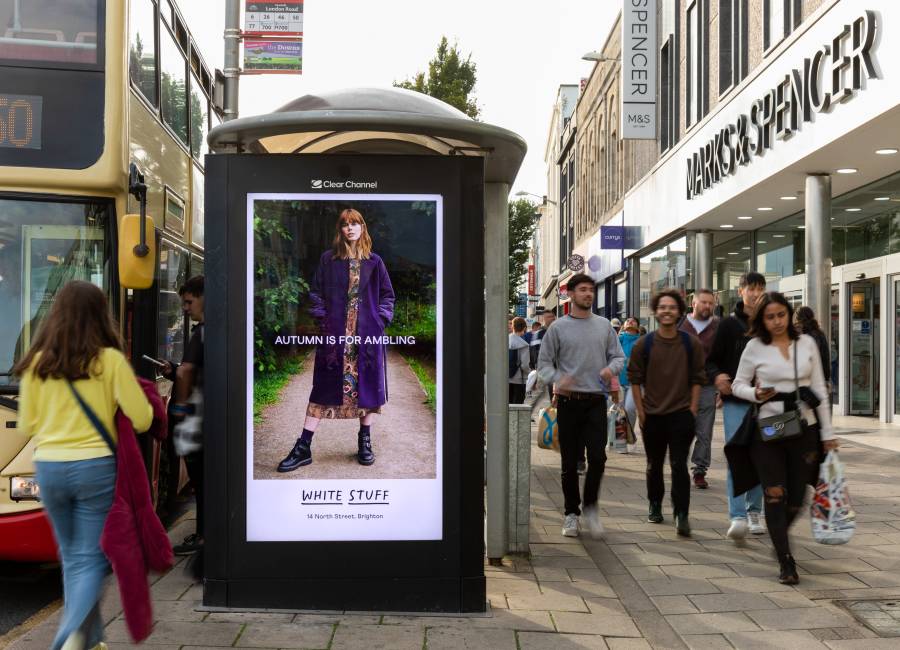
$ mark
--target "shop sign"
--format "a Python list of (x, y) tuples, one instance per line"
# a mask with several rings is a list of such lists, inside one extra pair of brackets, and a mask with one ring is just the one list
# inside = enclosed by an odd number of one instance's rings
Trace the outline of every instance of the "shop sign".
[(622, 27), (622, 82), (621, 135), (622, 139), (656, 139), (656, 0), (624, 0)]
[(686, 160), (686, 196), (691, 200), (725, 178), (736, 173), (738, 167), (749, 164), (754, 157), (761, 156), (778, 141), (787, 140), (806, 123), (811, 122), (815, 113), (829, 113), (836, 105), (848, 101), (862, 88), (863, 78), (872, 79), (878, 77), (871, 53), (876, 34), (876, 20), (874, 11), (866, 11), (849, 25), (845, 25), (834, 38), (803, 61), (802, 68), (793, 69), (774, 87), (750, 105), (749, 114), (741, 114)]
[(536, 286), (535, 267), (533, 264), (528, 266), (527, 276), (528, 290), (528, 295), (531, 296), (536, 294)]
[(601, 237), (600, 248), (608, 250), (612, 249), (617, 250), (627, 249), (636, 250), (642, 247), (641, 241), (642, 235), (640, 227), (620, 226), (601, 226), (600, 231)]
[(279, 73), (302, 74), (302, 42), (298, 40), (254, 39), (244, 39), (244, 73)]
[(852, 312), (865, 312), (866, 308), (866, 297), (865, 293), (853, 293), (851, 300)]

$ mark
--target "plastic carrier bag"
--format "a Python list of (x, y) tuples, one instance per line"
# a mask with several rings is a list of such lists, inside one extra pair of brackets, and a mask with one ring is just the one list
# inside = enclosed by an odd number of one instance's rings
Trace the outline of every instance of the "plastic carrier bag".
[(607, 414), (608, 440), (612, 444), (613, 450), (619, 453), (628, 453), (628, 445), (635, 443), (634, 434), (630, 430), (625, 410), (621, 404), (612, 404), (609, 409)]
[(550, 449), (559, 452), (558, 430), (557, 417), (557, 409), (552, 406), (548, 406), (540, 410), (538, 421), (538, 447), (545, 449)]
[(844, 465), (840, 463), (836, 450), (827, 453), (819, 468), (819, 476), (810, 510), (813, 539), (818, 543), (834, 545), (845, 544), (852, 538), (856, 528), (855, 513), (852, 508), (844, 474)]

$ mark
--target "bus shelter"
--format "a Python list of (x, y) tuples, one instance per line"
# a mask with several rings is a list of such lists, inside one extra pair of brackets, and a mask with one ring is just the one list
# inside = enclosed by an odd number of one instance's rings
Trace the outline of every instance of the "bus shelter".
[[(274, 113), (231, 121), (211, 130), (206, 168), (206, 232), (205, 449), (205, 605), (222, 607), (350, 610), (475, 612), (485, 610), (483, 486), (488, 472), (487, 555), (496, 559), (505, 553), (508, 442), (506, 360), (508, 193), (527, 149), (523, 139), (508, 130), (473, 120), (443, 102), (402, 89), (352, 89), (299, 97)], [(303, 430), (313, 461), (296, 467), (296, 444)], [(358, 450), (364, 432), (369, 435), (375, 462)]]

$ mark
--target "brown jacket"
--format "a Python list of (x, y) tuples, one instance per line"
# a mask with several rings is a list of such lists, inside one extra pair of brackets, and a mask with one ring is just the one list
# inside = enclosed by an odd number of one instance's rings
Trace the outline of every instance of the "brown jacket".
[[(698, 333), (688, 318), (685, 317), (679, 329), (698, 338), (703, 347), (704, 354), (704, 358), (708, 358), (711, 352), (716, 333), (720, 322), (719, 318), (712, 316), (711, 321), (701, 333)], [(707, 379), (706, 384), (712, 383)]]

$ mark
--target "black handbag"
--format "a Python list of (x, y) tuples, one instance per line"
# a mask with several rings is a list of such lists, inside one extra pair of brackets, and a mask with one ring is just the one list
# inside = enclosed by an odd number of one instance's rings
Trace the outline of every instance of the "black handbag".
[(785, 411), (781, 414), (758, 419), (757, 426), (762, 442), (772, 442), (802, 436), (805, 430), (805, 423), (802, 418), (799, 408), (800, 398), (797, 363), (797, 346), (795, 340), (793, 346), (794, 375), (796, 396), (796, 408)]

